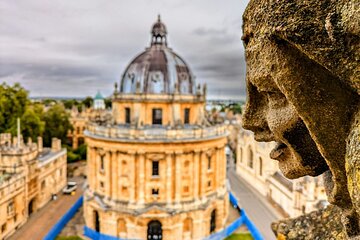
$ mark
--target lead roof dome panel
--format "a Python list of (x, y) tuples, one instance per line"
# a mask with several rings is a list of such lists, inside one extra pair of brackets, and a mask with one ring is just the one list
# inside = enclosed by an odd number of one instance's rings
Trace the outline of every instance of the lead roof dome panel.
[(153, 26), (151, 31), (152, 37), (151, 46), (132, 60), (126, 69), (122, 77), (120, 84), (120, 93), (136, 93), (138, 88), (140, 93), (161, 94), (171, 94), (178, 92), (181, 94), (195, 94), (195, 78), (185, 61), (170, 48), (167, 46), (166, 31), (166, 27), (161, 21), (159, 17), (157, 22)]

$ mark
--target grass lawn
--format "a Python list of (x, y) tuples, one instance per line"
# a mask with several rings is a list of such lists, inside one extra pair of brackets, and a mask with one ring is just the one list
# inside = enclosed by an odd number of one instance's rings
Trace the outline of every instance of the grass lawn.
[(77, 236), (67, 236), (69, 237), (63, 236), (59, 236), (54, 240), (83, 240), (83, 239)]
[(253, 238), (250, 233), (235, 233), (231, 235), (224, 240), (253, 240)]

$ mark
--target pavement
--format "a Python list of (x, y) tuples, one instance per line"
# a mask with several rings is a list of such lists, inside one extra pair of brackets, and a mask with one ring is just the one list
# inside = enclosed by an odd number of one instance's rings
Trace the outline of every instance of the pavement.
[(238, 175), (236, 174), (234, 170), (229, 168), (228, 171), (228, 177), (232, 191), (237, 198), (241, 207), (245, 210), (249, 218), (255, 225), (266, 240), (275, 240), (276, 238), (270, 227), (271, 223), (284, 217), (268, 202), (268, 200)]
[(85, 179), (79, 177), (71, 179), (68, 179), (68, 181), (76, 181), (78, 184), (76, 192), (74, 195), (63, 195), (61, 192), (57, 194), (58, 198), (49, 202), (42, 208), (36, 212), (31, 215), (26, 223), (11, 236), (10, 236), (9, 240), (39, 240), (43, 239), (50, 230), (60, 219), (73, 205), (79, 198), (83, 193), (82, 185)]

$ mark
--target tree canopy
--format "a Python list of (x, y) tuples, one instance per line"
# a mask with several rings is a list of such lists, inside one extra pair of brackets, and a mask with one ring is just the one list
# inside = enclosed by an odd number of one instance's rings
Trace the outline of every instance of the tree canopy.
[(61, 139), (64, 144), (66, 141), (67, 132), (72, 129), (68, 114), (66, 113), (65, 108), (54, 100), (46, 99), (44, 104), (48, 105), (48, 110), (44, 112), (44, 105), (40, 103), (31, 103), (28, 97), (28, 93), (18, 82), (11, 87), (5, 83), (0, 85), (0, 133), (8, 132), (17, 135), (17, 118), (20, 118), (21, 122), (21, 133), (26, 141), (29, 137), (35, 142), (38, 136), (43, 136), (45, 146), (51, 146), (51, 138), (55, 137)]
[(29, 102), (28, 97), (28, 92), (17, 83), (12, 86), (10, 86), (5, 83), (0, 85), (0, 133), (5, 132), (10, 132), (10, 130), (16, 123), (17, 118), (20, 118), (24, 113), (27, 106)]
[(64, 144), (66, 141), (68, 131), (73, 129), (73, 128), (69, 120), (69, 115), (66, 111), (63, 105), (59, 104), (56, 104), (51, 107), (44, 113), (43, 118), (43, 119), (45, 123), (45, 130), (43, 136), (44, 145), (47, 146), (51, 146), (51, 139), (54, 137), (60, 139)]

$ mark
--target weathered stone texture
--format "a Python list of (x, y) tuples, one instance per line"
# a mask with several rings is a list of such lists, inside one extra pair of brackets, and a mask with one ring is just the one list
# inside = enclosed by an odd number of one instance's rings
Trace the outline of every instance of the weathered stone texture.
[[(256, 141), (275, 141), (279, 143), (272, 152), (271, 157), (279, 162), (279, 166), (286, 177), (296, 178), (306, 175), (315, 176), (324, 173), (329, 202), (340, 208), (341, 216), (333, 219), (342, 223), (345, 236), (349, 239), (359, 238), (360, 234), (359, 216), (360, 212), (360, 111), (360, 0), (326, 0), (322, 1), (310, 0), (251, 0), (244, 15), (243, 38), (246, 51), (248, 100), (243, 118), (244, 128), (254, 131)], [(316, 222), (319, 228), (326, 228), (326, 223), (320, 219)], [(292, 224), (300, 224), (301, 219), (296, 219)]]
[(315, 211), (304, 215), (297, 218), (281, 220), (281, 221), (272, 224), (272, 229), (279, 240), (285, 239), (290, 240), (315, 240), (326, 239), (341, 240), (346, 239), (342, 230), (342, 226), (340, 218), (341, 214), (340, 209), (335, 206), (331, 205), (325, 209), (319, 211)]

